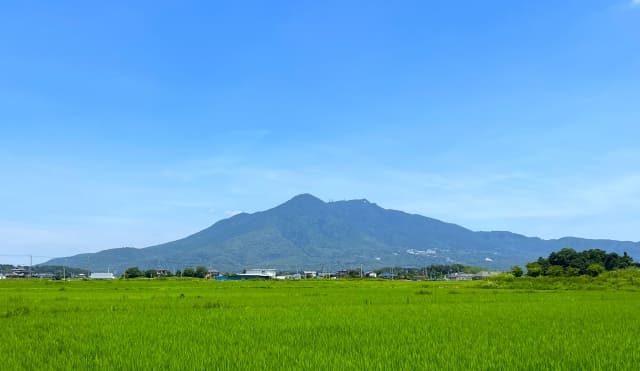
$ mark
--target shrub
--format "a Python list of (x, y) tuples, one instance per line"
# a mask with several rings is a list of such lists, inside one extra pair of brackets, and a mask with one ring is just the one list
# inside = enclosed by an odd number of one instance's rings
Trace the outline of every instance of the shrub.
[(586, 270), (586, 273), (591, 276), (595, 277), (599, 275), (605, 271), (605, 267), (603, 265), (594, 263), (589, 265)]

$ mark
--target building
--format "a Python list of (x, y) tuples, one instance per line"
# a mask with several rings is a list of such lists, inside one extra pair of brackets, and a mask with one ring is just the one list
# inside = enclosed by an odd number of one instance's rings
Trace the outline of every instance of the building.
[(397, 276), (393, 273), (389, 272), (382, 272), (380, 276), (381, 278), (388, 279), (395, 279), (396, 277)]
[(377, 278), (377, 274), (375, 272), (371, 271), (365, 273), (365, 277), (373, 278)]
[(495, 274), (496, 273), (494, 273), (487, 271), (481, 271), (475, 274), (473, 279), (477, 280), (481, 279), (485, 279)]
[(275, 279), (277, 270), (275, 269), (264, 269), (258, 268), (260, 269), (248, 269), (241, 273), (237, 275), (242, 276), (252, 276), (252, 278), (260, 278)]
[(446, 276), (448, 281), (449, 280), (460, 281), (464, 281), (473, 280), (475, 276), (474, 274), (457, 272), (455, 273), (451, 273)]
[(341, 270), (339, 270), (335, 272), (335, 277), (340, 278), (348, 277), (349, 275), (349, 271), (345, 269)]
[(472, 280), (478, 280), (485, 279), (492, 275), (496, 274), (496, 272), (495, 272), (482, 271), (474, 274), (466, 273), (451, 273), (446, 276), (447, 281), (448, 280), (463, 281)]
[(213, 278), (218, 281), (227, 281), (246, 280), (250, 280), (252, 279), (257, 280), (276, 279), (276, 269), (248, 269), (241, 273), (228, 276), (223, 276), (219, 275)]
[(160, 268), (162, 269), (156, 269), (156, 273), (157, 277), (163, 277), (170, 276), (171, 274), (171, 273), (168, 269), (164, 269)]
[(111, 280), (115, 279), (115, 275), (114, 277), (113, 273), (108, 272), (106, 273), (91, 273), (89, 277), (90, 279), (107, 280)]
[(0, 273), (0, 279), (6, 279), (6, 276), (4, 274)]
[(315, 271), (304, 271), (304, 278), (316, 278), (317, 276), (317, 272)]
[(212, 269), (209, 269), (207, 273), (206, 278), (213, 279), (214, 279), (219, 276), (220, 276), (220, 272), (216, 270)]
[(11, 269), (11, 273), (7, 274), (7, 278), (26, 278), (30, 277), (30, 269), (28, 269), (22, 266), (15, 266), (17, 267)]

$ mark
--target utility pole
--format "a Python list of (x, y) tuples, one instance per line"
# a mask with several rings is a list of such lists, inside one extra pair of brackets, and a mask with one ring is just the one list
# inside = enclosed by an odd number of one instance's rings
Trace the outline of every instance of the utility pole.
[(29, 278), (32, 278), (32, 255), (29, 255), (30, 259), (29, 270)]

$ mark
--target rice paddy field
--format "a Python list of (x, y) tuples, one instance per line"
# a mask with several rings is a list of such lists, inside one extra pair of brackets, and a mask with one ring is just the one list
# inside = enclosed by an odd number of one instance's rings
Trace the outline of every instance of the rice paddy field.
[(427, 369), (498, 370), (637, 370), (640, 366), (640, 293), (636, 281), (624, 285), (581, 288), (547, 285), (541, 289), (529, 281), (509, 282), (436, 282), (333, 280), (216, 282), (202, 280), (163, 280), (59, 281), (0, 280), (0, 363), (5, 370), (193, 369), (275, 369), (279, 370), (322, 369), (410, 370)]

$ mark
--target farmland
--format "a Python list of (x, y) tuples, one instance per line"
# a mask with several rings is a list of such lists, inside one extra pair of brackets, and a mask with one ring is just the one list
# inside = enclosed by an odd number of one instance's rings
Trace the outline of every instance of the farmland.
[(639, 363), (640, 301), (639, 280), (632, 277), (622, 285), (589, 285), (574, 280), (565, 286), (557, 281), (436, 282), (333, 280), (215, 282), (203, 280), (30, 281), (0, 280), (0, 351), (3, 369), (375, 369), (636, 369)]

